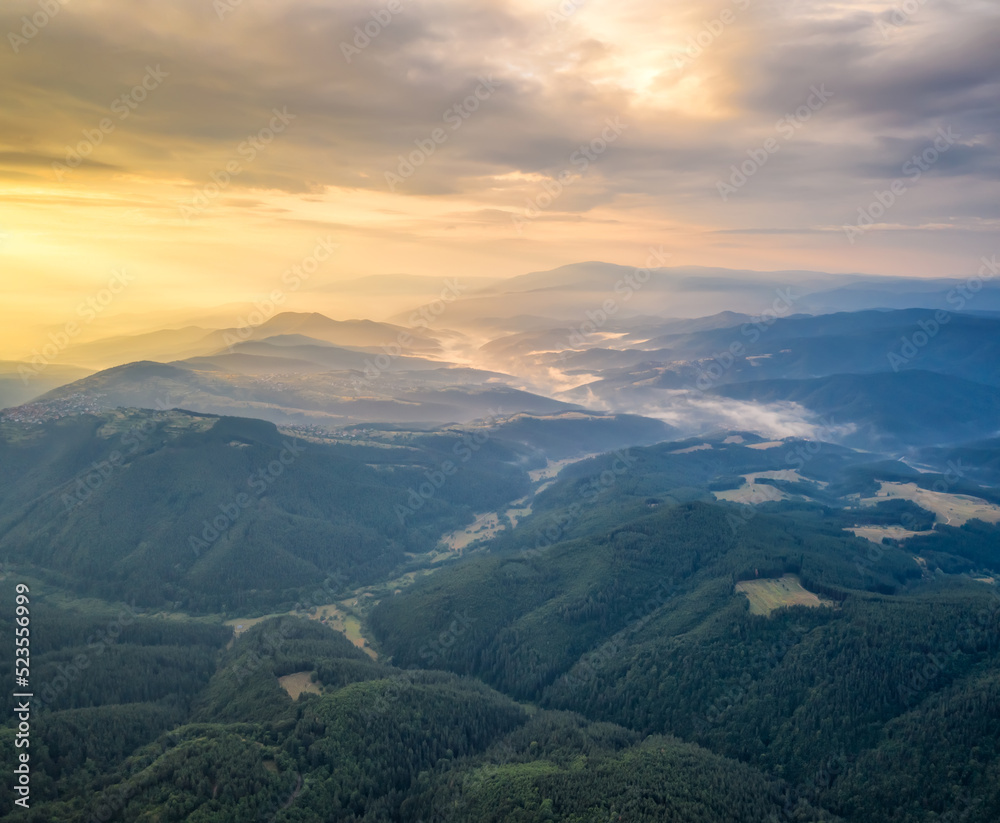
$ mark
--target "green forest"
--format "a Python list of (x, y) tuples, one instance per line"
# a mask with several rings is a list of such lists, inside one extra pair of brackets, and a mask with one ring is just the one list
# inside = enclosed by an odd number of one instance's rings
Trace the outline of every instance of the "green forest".
[[(33, 488), (5, 487), (6, 558), (0, 596), (12, 603), (16, 581), (32, 587), (33, 771), (31, 808), (7, 816), (11, 821), (203, 821), (603, 822), (608, 821), (857, 821), (992, 823), (1000, 817), (1000, 600), (992, 580), (1000, 571), (1000, 528), (977, 519), (951, 527), (914, 501), (894, 499), (856, 506), (886, 481), (933, 489), (945, 479), (845, 449), (790, 440), (782, 448), (752, 449), (752, 436), (690, 452), (691, 441), (633, 448), (572, 464), (538, 493), (521, 523), (405, 584), (362, 598), (363, 584), (419, 568), (411, 554), (430, 551), (442, 530), (468, 523), (473, 512), (503, 507), (529, 492), (538, 455), (529, 444), (487, 435), (464, 466), (401, 522), (378, 501), (399, 498), (474, 440), (459, 430), (380, 433), (364, 443), (312, 443), (246, 512), (247, 541), (220, 537), (202, 557), (179, 559), (189, 549), (181, 538), (174, 566), (147, 563), (136, 534), (162, 515), (139, 510), (104, 528), (106, 509), (82, 503), (58, 519), (36, 493), (69, 461), (84, 470), (145, 430), (143, 446), (93, 491), (125, 517), (128, 486), (140, 484), (157, 506), (177, 508), (169, 536), (194, 528), (181, 509), (237, 490), (225, 476), (263, 470), (281, 455), (287, 436), (269, 424), (168, 414), (142, 418), (114, 417), (53, 422), (42, 434), (6, 433), (2, 449), (33, 467)], [(333, 578), (340, 604), (358, 600), (367, 650), (305, 611), (249, 621), (266, 610), (288, 612)], [(50, 557), (36, 547), (24, 564), (17, 540), (46, 516), (53, 535), (90, 524), (102, 538), (52, 539)], [(781, 497), (745, 504), (717, 499), (752, 473), (785, 471), (791, 465), (795, 478), (762, 477)], [(335, 535), (300, 544), (296, 525), (322, 516), (374, 541), (343, 545)], [(245, 565), (240, 604), (219, 598), (229, 584), (223, 558), (238, 545), (261, 561)], [(908, 528), (930, 534), (875, 543), (846, 530), (860, 526)], [(15, 757), (13, 722), (0, 729), (2, 757)], [(11, 785), (2, 784), (0, 802), (12, 809)], [(179, 483), (181, 463), (199, 483)], [(283, 571), (267, 589), (269, 562)], [(253, 624), (234, 634), (234, 614)], [(6, 614), (0, 632), (14, 632)]]

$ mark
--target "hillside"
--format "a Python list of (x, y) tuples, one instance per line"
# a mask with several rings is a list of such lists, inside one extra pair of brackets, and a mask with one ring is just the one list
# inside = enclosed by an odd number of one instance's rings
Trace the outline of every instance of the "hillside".
[(71, 366), (63, 366), (52, 364), (35, 364), (27, 362), (0, 361), (0, 409), (18, 406), (27, 403), (53, 389), (85, 377), (90, 374), (89, 370)]
[[(432, 552), (441, 533), (472, 520), (471, 512), (498, 507), (528, 491), (528, 460), (515, 445), (488, 442), (462, 460), (462, 432), (446, 433), (414, 443), (355, 445), (306, 441), (262, 421), (169, 412), (132, 412), (68, 418), (33, 427), (5, 423), (0, 431), (0, 459), (6, 470), (0, 481), (0, 558), (45, 573), (61, 586), (106, 597), (126, 595), (139, 604), (196, 611), (245, 609), (294, 602), (301, 590), (334, 573), (344, 581), (373, 582), (407, 561), (408, 555)], [(414, 507), (411, 495), (450, 458), (461, 476), (434, 489), (431, 498)], [(395, 506), (406, 507), (407, 517), (401, 521)]]
[[(120, 411), (33, 424), (1, 424), (3, 561), (40, 594), (33, 612), (35, 674), (43, 700), (37, 719), (38, 759), (34, 809), (11, 820), (76, 821), (107, 806), (109, 820), (411, 821), (679, 820), (693, 823), (774, 820), (926, 822), (916, 808), (939, 816), (960, 807), (970, 823), (993, 821), (997, 809), (1000, 601), (988, 580), (1000, 575), (999, 526), (973, 520), (957, 529), (910, 500), (874, 497), (887, 482), (994, 507), (1000, 491), (948, 474), (925, 473), (879, 455), (801, 439), (769, 442), (745, 430), (635, 447), (565, 464), (561, 457), (667, 432), (649, 419), (579, 414), (523, 415), (423, 432), (387, 426), (341, 436), (279, 430), (266, 422), (177, 412)], [(517, 520), (460, 556), (441, 552), (437, 539), (478, 512), (520, 506)], [(243, 493), (250, 499), (217, 539), (193, 550), (185, 533), (220, 515)], [(879, 545), (851, 533), (861, 525), (914, 533)], [(58, 677), (81, 660), (88, 663), (65, 689)], [(905, 771), (892, 768), (898, 747), (912, 753)], [(11, 750), (14, 731), (0, 729), (0, 750)], [(241, 492), (239, 477), (264, 486)]]
[[(593, 721), (612, 722), (643, 734), (672, 734), (791, 781), (822, 808), (847, 820), (925, 820), (909, 809), (975, 808), (966, 819), (987, 821), (1000, 803), (990, 778), (1000, 769), (995, 682), (1000, 675), (1000, 602), (994, 586), (975, 581), (960, 570), (1000, 569), (1000, 531), (983, 525), (941, 530), (908, 546), (874, 546), (845, 532), (861, 518), (914, 525), (921, 512), (885, 505), (862, 515), (842, 493), (892, 473), (889, 468), (829, 446), (799, 466), (804, 481), (776, 484), (794, 496), (783, 502), (734, 507), (706, 502), (708, 486), (724, 487), (725, 472), (761, 471), (804, 453), (796, 443), (761, 450), (709, 441), (709, 449), (668, 449), (668, 444), (630, 452), (633, 465), (609, 485), (594, 482), (615, 465), (611, 456), (575, 465), (536, 503), (535, 512), (515, 532), (496, 540), (491, 550), (382, 602), (370, 616), (378, 639), (397, 665), (428, 665), (478, 677), (501, 691), (550, 709), (578, 711)], [(795, 575), (788, 605), (766, 616), (754, 615), (737, 582), (780, 578)], [(915, 774), (895, 783), (897, 791), (879, 793), (867, 770), (913, 745)], [(925, 736), (930, 728), (946, 730), (954, 744), (928, 749)], [(471, 629), (451, 637), (447, 623), (462, 614), (476, 614)], [(974, 723), (954, 713), (976, 701), (983, 707)], [(795, 605), (801, 589), (821, 595), (811, 605)], [(803, 502), (802, 494), (824, 497), (826, 505)], [(928, 488), (943, 478), (924, 476)], [(980, 754), (967, 763), (970, 746)]]
[(712, 393), (725, 397), (762, 403), (794, 402), (821, 416), (834, 419), (840, 424), (853, 423), (858, 431), (847, 439), (848, 443), (870, 448), (897, 449), (902, 446), (926, 446), (938, 444), (955, 444), (995, 435), (1000, 427), (1000, 389), (932, 372), (909, 371), (875, 375), (837, 375), (809, 380), (766, 380), (722, 386)]
[[(272, 620), (258, 626), (225, 648), (222, 627), (128, 616), (120, 639), (73, 694), (49, 700), (37, 724), (38, 768), (31, 812), (9, 814), (7, 820), (55, 823), (101, 816), (101, 820), (241, 821), (424, 821), (589, 819), (623, 815), (641, 821), (752, 823), (792, 807), (781, 785), (749, 767), (670, 737), (646, 738), (614, 725), (591, 723), (569, 712), (532, 712), (476, 682), (434, 671), (407, 671), (371, 661), (326, 627), (296, 619)], [(113, 615), (51, 606), (39, 610), (38, 623), (48, 638), (40, 662), (45, 670), (88, 650), (80, 639)], [(318, 688), (294, 701), (279, 686), (279, 676), (304, 669), (311, 671)], [(75, 708), (85, 690), (105, 679), (114, 663), (119, 665), (117, 690), (96, 693), (90, 708)], [(155, 655), (162, 661), (156, 690), (144, 687)], [(187, 697), (179, 704), (164, 702), (164, 696), (183, 683)], [(1, 730), (0, 752), (13, 750), (13, 732)], [(0, 802), (10, 803), (10, 788), (0, 787)], [(177, 653), (183, 643), (192, 651), (186, 659)], [(832, 819), (815, 811), (814, 821)]]
[[(440, 424), (472, 421), (502, 412), (552, 413), (579, 407), (492, 381), (493, 375), (472, 369), (439, 367), (418, 358), (397, 358), (388, 372), (373, 366), (374, 358), (360, 353), (317, 347), (264, 347), (254, 343), (252, 353), (236, 348), (236, 353), (163, 364), (146, 360), (109, 369), (48, 392), (35, 400), (36, 405), (61, 410), (110, 410), (119, 407), (168, 409), (187, 408), (204, 413), (254, 417), (280, 424), (314, 424), (328, 427), (365, 423), (407, 423)], [(413, 374), (404, 370), (412, 363), (423, 370)]]

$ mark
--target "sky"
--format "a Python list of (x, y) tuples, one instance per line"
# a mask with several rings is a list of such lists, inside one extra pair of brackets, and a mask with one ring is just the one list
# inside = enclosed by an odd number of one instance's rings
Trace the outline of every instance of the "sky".
[[(369, 275), (403, 273), (433, 277), (506, 277), (591, 259), (640, 266), (652, 246), (667, 249), (672, 263), (762, 270), (793, 269), (923, 276), (967, 276), (999, 248), (1000, 5), (995, 0), (858, 2), (732, 0), (680, 4), (644, 0), (482, 1), (170, 0), (12, 0), (0, 9), (0, 287), (4, 308), (0, 355), (16, 360), (69, 321), (84, 327), (82, 337), (106, 336), (176, 311), (230, 305), (281, 292), (289, 308), (311, 308), (325, 294), (324, 310), (341, 319), (378, 310), (345, 292), (330, 304), (330, 285)], [(294, 290), (286, 273), (297, 264), (313, 270)], [(114, 296), (88, 313), (83, 305)]]

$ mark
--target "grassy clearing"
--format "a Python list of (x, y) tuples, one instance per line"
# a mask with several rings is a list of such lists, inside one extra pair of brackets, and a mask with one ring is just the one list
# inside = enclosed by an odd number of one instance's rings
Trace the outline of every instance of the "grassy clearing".
[(255, 618), (238, 618), (225, 621), (225, 625), (233, 627), (234, 635), (238, 637), (255, 626), (267, 620), (277, 617), (286, 616), (280, 613), (276, 613)]
[(556, 461), (549, 460), (544, 468), (532, 470), (528, 472), (529, 478), (535, 482), (552, 479), (556, 477), (562, 469), (569, 465), (598, 456), (601, 453), (592, 453), (581, 456), (563, 459)]
[(713, 450), (714, 447), (711, 444), (705, 443), (700, 444), (683, 449), (673, 451), (669, 454), (676, 455), (687, 454), (705, 450)]
[(778, 579), (761, 579), (737, 583), (735, 589), (745, 595), (749, 600), (751, 614), (768, 615), (779, 607), (801, 605), (810, 607), (835, 606), (834, 602), (823, 599), (803, 588), (798, 577), (790, 574)]
[(933, 534), (933, 531), (912, 531), (899, 526), (861, 526), (844, 529), (856, 536), (877, 544), (881, 544), (883, 539), (903, 540), (918, 536)]
[(789, 499), (788, 495), (774, 486), (766, 484), (758, 484), (751, 482), (737, 489), (713, 493), (717, 500), (754, 505), (764, 502), (774, 502)]
[(914, 483), (896, 483), (882, 482), (880, 490), (875, 497), (862, 500), (862, 505), (874, 505), (888, 499), (899, 498), (910, 500), (925, 509), (934, 513), (943, 524), (958, 527), (974, 519), (994, 524), (1000, 523), (1000, 507), (978, 498), (932, 491), (920, 488)]
[(516, 527), (520, 521), (531, 515), (533, 507), (529, 503), (528, 505), (509, 509), (506, 512), (506, 516), (510, 519), (512, 527)]
[(762, 479), (776, 480), (794, 483), (813, 483), (821, 487), (826, 487), (826, 482), (812, 481), (805, 478), (795, 470), (776, 470), (742, 475), (746, 484), (737, 489), (713, 493), (717, 500), (754, 505), (764, 502), (773, 502), (790, 499), (790, 495), (769, 484), (756, 482)]
[(449, 549), (453, 551), (459, 551), (463, 550), (474, 541), (490, 539), (505, 528), (500, 521), (498, 513), (492, 512), (476, 515), (476, 520), (468, 527), (448, 533), (441, 538), (441, 542)]
[(293, 700), (297, 700), (301, 694), (306, 693), (320, 694), (321, 691), (318, 685), (311, 680), (312, 672), (301, 672), (278, 678), (280, 684), (286, 691)]
[(361, 632), (361, 622), (359, 618), (353, 615), (348, 615), (344, 621), (344, 633), (348, 639), (357, 647), (361, 649), (373, 659), (377, 659), (377, 654), (367, 643)]

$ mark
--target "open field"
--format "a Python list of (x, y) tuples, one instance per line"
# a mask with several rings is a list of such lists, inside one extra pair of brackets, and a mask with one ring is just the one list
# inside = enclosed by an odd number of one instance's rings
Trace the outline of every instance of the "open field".
[(280, 684), (286, 691), (293, 700), (297, 700), (302, 693), (307, 693), (320, 694), (321, 691), (318, 685), (311, 680), (312, 672), (301, 672), (288, 675), (278, 678)]
[(512, 527), (516, 527), (520, 521), (529, 516), (532, 512), (532, 507), (531, 503), (526, 505), (518, 505), (518, 507), (509, 508), (505, 514), (510, 519)]
[(833, 602), (819, 597), (803, 588), (798, 576), (789, 574), (777, 579), (761, 579), (737, 583), (735, 589), (745, 595), (749, 600), (751, 614), (767, 615), (776, 609), (785, 606), (801, 605), (810, 607), (835, 606)]
[(787, 470), (778, 470), (752, 473), (744, 476), (748, 483), (756, 482), (759, 479), (764, 479), (777, 480), (789, 482), (813, 482), (806, 479), (796, 470), (789, 469)]
[(713, 493), (717, 500), (742, 503), (750, 505), (754, 505), (764, 502), (772, 502), (789, 499), (789, 495), (776, 487), (769, 484), (756, 482), (761, 479), (777, 480), (793, 483), (814, 483), (823, 488), (827, 483), (808, 480), (801, 475), (795, 470), (776, 470), (742, 475), (746, 485), (736, 489)]
[(316, 620), (345, 635), (352, 644), (366, 652), (372, 659), (377, 659), (377, 654), (367, 643), (361, 632), (361, 620), (353, 611), (353, 607), (357, 607), (362, 598), (370, 599), (372, 603), (377, 602), (372, 594), (368, 592), (362, 592), (343, 601), (318, 606), (310, 614), (306, 615), (309, 619)]
[(883, 539), (903, 540), (918, 536), (933, 534), (933, 531), (912, 531), (899, 526), (861, 526), (844, 530), (877, 544), (881, 544)]
[(372, 649), (368, 645), (361, 633), (361, 623), (359, 618), (353, 615), (348, 615), (344, 621), (343, 633), (355, 646), (361, 649), (373, 659), (377, 659), (377, 653)]
[(576, 457), (555, 461), (549, 460), (544, 468), (535, 469), (528, 472), (529, 478), (534, 482), (552, 479), (556, 477), (562, 469), (571, 464), (598, 456), (599, 452)]
[[(367, 643), (361, 632), (361, 619), (351, 611), (346, 601), (318, 606), (307, 615), (295, 612), (289, 613), (294, 616), (304, 616), (309, 619), (319, 621), (330, 628), (343, 634), (357, 647), (361, 649), (373, 659), (377, 659), (377, 654)], [(358, 600), (350, 597), (350, 601), (356, 605)]]
[(361, 597), (372, 597), (371, 593), (362, 593), (341, 602), (318, 605), (308, 614), (300, 611), (293, 611), (271, 614), (255, 618), (239, 618), (228, 620), (224, 624), (233, 627), (235, 637), (238, 637), (256, 625), (273, 618), (289, 616), (319, 621), (330, 628), (343, 634), (355, 645), (371, 657), (377, 660), (377, 653), (369, 647), (361, 632), (361, 623), (359, 618), (353, 614), (349, 605), (349, 601), (356, 605)]
[(476, 540), (492, 538), (504, 528), (496, 512), (488, 512), (477, 516), (475, 521), (466, 528), (451, 532), (441, 537), (441, 542), (450, 549), (454, 551), (460, 551)]
[(759, 484), (751, 483), (736, 489), (713, 493), (717, 500), (754, 505), (764, 502), (771, 502), (784, 500), (790, 498), (787, 494), (775, 487), (767, 484)]
[(683, 449), (673, 451), (669, 454), (675, 455), (686, 454), (706, 450), (711, 450), (714, 448), (711, 444), (705, 443), (700, 444)]
[(994, 524), (1000, 523), (1000, 507), (978, 498), (932, 491), (920, 488), (914, 483), (900, 483), (882, 482), (880, 490), (875, 497), (861, 500), (861, 504), (871, 506), (888, 499), (899, 498), (910, 500), (923, 508), (936, 514), (939, 520), (946, 525), (959, 527), (971, 520), (977, 519)]
[(284, 616), (283, 614), (276, 613), (254, 618), (238, 618), (225, 621), (225, 625), (233, 627), (235, 638), (249, 630), (254, 626), (272, 618)]

